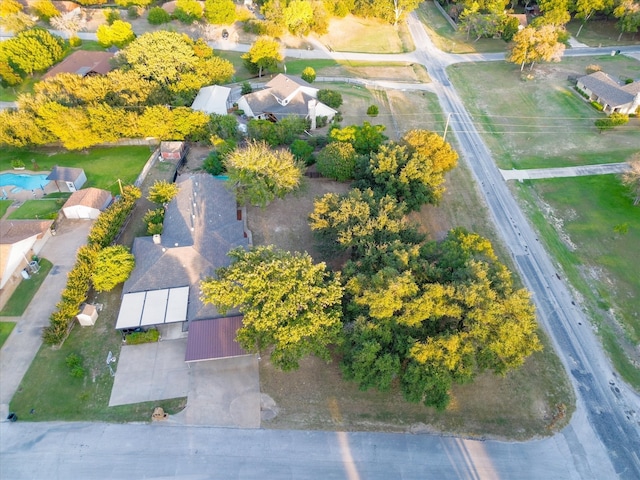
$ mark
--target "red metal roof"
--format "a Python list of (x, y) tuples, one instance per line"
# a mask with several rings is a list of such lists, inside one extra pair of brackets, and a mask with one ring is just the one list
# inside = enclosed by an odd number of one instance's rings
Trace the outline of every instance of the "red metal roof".
[(185, 362), (191, 362), (200, 361), (247, 355), (249, 354), (235, 341), (237, 331), (242, 325), (242, 316), (229, 317), (195, 321), (190, 322), (187, 343)]

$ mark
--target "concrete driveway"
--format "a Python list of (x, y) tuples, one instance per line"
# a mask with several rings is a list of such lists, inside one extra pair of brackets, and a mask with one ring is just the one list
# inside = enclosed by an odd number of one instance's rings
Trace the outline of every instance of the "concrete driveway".
[(260, 398), (258, 360), (252, 355), (199, 362), (189, 364), (184, 361), (186, 349), (186, 337), (149, 344), (124, 346), (115, 365), (116, 373), (109, 404), (111, 406), (183, 397), (188, 397), (186, 409), (168, 418), (167, 423), (176, 424), (227, 427), (260, 428)]

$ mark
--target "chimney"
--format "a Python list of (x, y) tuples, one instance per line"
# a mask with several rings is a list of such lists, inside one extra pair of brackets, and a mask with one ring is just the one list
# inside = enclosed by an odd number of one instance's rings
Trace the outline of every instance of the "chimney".
[(315, 130), (316, 128), (316, 107), (317, 103), (315, 99), (311, 99), (308, 103), (308, 114), (310, 118), (311, 122), (310, 130)]

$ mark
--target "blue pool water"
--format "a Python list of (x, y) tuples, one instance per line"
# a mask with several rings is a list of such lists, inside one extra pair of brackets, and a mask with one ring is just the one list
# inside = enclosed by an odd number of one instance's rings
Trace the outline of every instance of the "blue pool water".
[(21, 190), (34, 190), (40, 188), (44, 188), (49, 181), (46, 179), (47, 175), (41, 174), (24, 174), (4, 173), (0, 175), (0, 188), (9, 185), (16, 186), (10, 192), (15, 193)]

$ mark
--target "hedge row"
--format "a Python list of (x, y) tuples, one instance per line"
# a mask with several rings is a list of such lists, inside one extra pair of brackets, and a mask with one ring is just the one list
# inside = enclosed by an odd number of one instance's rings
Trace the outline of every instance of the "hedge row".
[(70, 331), (74, 319), (79, 312), (81, 304), (86, 301), (91, 284), (91, 274), (96, 257), (99, 251), (112, 243), (135, 205), (136, 200), (142, 195), (137, 187), (129, 186), (124, 188), (122, 196), (98, 217), (89, 235), (88, 245), (83, 246), (77, 251), (76, 263), (68, 275), (67, 284), (61, 295), (61, 299), (56, 306), (56, 310), (50, 315), (50, 325), (43, 330), (43, 341), (48, 345), (56, 345), (62, 343)]

